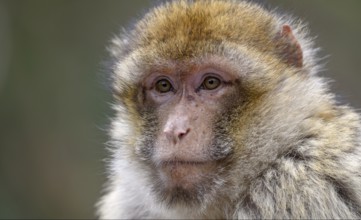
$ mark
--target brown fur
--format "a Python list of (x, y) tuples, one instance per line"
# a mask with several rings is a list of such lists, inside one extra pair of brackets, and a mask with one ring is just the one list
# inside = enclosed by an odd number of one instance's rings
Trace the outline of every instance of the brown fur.
[[(98, 211), (101, 218), (288, 218), (361, 218), (361, 169), (360, 118), (351, 108), (337, 105), (324, 80), (317, 75), (316, 52), (307, 35), (308, 31), (301, 23), (265, 10), (259, 6), (242, 1), (176, 1), (164, 4), (152, 10), (130, 31), (115, 39), (110, 49), (115, 61), (114, 68), (114, 88), (117, 100), (115, 107), (117, 113), (112, 124), (111, 132), (113, 157), (109, 167), (110, 174), (107, 192), (100, 202)], [(153, 71), (170, 71), (192, 65), (204, 65), (208, 63), (220, 66), (237, 75), (242, 99), (218, 122), (232, 143), (233, 154), (222, 174), (215, 179), (213, 191), (204, 195), (204, 203), (188, 207), (183, 205), (170, 207), (157, 200), (151, 187), (151, 168), (144, 165), (136, 152), (140, 142), (152, 137), (156, 124), (148, 125), (151, 116), (141, 111), (142, 94), (139, 90), (142, 78)]]

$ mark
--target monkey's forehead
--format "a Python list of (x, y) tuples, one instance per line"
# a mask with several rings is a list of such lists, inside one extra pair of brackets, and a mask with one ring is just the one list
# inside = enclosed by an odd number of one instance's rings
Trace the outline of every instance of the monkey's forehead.
[(202, 50), (211, 49), (204, 46), (200, 46), (200, 42), (210, 42), (214, 45), (219, 44), (225, 41), (241, 44), (245, 44), (263, 51), (272, 51), (274, 44), (272, 40), (274, 37), (276, 21), (275, 16), (256, 5), (245, 2), (225, 1), (175, 1), (159, 6), (151, 11), (141, 20), (137, 24), (133, 32), (130, 40), (134, 46), (142, 48), (146, 47), (156, 51), (158, 56), (164, 56), (171, 59), (178, 59), (184, 57), (191, 57), (203, 52)]

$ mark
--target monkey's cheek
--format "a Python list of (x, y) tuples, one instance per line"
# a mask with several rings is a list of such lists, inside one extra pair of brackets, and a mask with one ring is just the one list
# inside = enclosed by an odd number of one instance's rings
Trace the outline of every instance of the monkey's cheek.
[(210, 162), (204, 162), (206, 163), (192, 164), (174, 164), (162, 166), (159, 170), (159, 176), (161, 180), (165, 187), (169, 189), (176, 188), (180, 187), (184, 189), (190, 190), (196, 186), (196, 185), (205, 180), (209, 173), (211, 173), (214, 168), (213, 164)]

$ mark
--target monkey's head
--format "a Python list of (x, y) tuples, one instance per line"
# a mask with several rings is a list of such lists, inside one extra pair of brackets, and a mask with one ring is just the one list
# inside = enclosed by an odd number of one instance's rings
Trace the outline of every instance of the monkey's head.
[[(114, 86), (117, 115), (113, 123), (112, 136), (116, 159), (124, 162), (114, 163), (113, 168), (116, 173), (118, 164), (127, 163), (143, 178), (147, 180), (146, 185), (159, 200), (169, 205), (181, 204), (186, 205), (195, 204), (204, 200), (229, 199), (239, 194), (239, 188), (246, 189), (248, 183), (300, 139), (303, 127), (302, 120), (317, 107), (313, 104), (319, 88), (323, 86), (322, 82), (313, 81), (313, 90), (308, 91), (313, 64), (308, 59), (313, 53), (304, 42), (309, 42), (296, 31), (303, 27), (299, 24), (285, 23), (259, 7), (245, 2), (205, 1), (197, 1), (191, 2), (179, 1), (166, 4), (154, 9), (138, 22), (132, 30), (115, 39), (111, 48), (114, 59)], [(223, 195), (223, 188), (227, 188), (228, 195)], [(298, 101), (297, 96), (307, 96)], [(238, 190), (232, 192), (232, 187)]]

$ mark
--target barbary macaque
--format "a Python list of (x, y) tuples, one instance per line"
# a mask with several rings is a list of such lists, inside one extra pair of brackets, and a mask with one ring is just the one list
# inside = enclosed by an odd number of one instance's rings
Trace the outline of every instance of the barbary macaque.
[(158, 6), (148, 12), (131, 30), (125, 31), (113, 41), (109, 48), (114, 62), (112, 68), (116, 114), (111, 125), (111, 157), (108, 168), (109, 176), (106, 190), (98, 205), (98, 214), (101, 219), (177, 218), (182, 219), (248, 219), (252, 218), (281, 219), (314, 219), (327, 218), (356, 219), (361, 217), (361, 168), (360, 119), (353, 109), (338, 104), (325, 79), (318, 75), (317, 50), (308, 34), (308, 29), (303, 23), (267, 10), (251, 2), (237, 1), (204, 0), (200, 1), (171, 1)]

